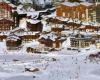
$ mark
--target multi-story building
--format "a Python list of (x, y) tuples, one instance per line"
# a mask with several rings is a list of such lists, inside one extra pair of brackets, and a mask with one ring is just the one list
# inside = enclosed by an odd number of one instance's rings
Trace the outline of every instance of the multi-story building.
[(10, 3), (2, 2), (0, 2), (0, 18), (12, 19), (10, 18), (12, 18), (11, 15), (13, 7), (12, 7)]
[(100, 0), (87, 0), (88, 2), (93, 3), (94, 3), (95, 7), (96, 5), (95, 11), (96, 15), (93, 17), (97, 20), (96, 21), (100, 23)]
[(95, 20), (93, 16), (94, 16), (95, 12), (95, 8), (94, 4), (86, 2), (77, 3), (75, 2), (76, 3), (72, 2), (74, 3), (68, 2), (63, 2), (65, 3), (61, 3), (56, 9), (57, 16), (62, 17), (70, 18), (75, 19), (76, 18), (82, 21), (94, 21)]
[(100, 0), (96, 0), (95, 4), (96, 2), (96, 21), (100, 23)]
[(0, 32), (7, 31), (9, 31), (15, 28), (14, 23), (12, 20), (4, 19), (0, 19)]
[(71, 46), (71, 47), (82, 48), (90, 47), (90, 45), (94, 43), (94, 39), (93, 41), (92, 37), (83, 35), (81, 34), (76, 34), (78, 35), (74, 35), (74, 36), (70, 38)]

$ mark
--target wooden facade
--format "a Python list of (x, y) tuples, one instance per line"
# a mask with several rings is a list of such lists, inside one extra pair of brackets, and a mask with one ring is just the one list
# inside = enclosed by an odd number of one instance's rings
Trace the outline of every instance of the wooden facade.
[(4, 40), (6, 40), (7, 36), (5, 35), (0, 35), (0, 42)]
[(77, 36), (70, 39), (71, 43), (71, 47), (81, 48), (85, 48), (90, 46), (90, 45), (94, 43), (94, 40), (92, 38), (88, 37), (84, 37), (84, 35), (83, 35), (77, 34), (79, 35), (75, 35)]
[(6, 45), (8, 50), (16, 50), (21, 49), (22, 41), (23, 40), (19, 37), (14, 35), (15, 36), (9, 36), (11, 37), (8, 36), (6, 40)]
[(2, 18), (11, 19), (11, 15), (12, 11), (13, 8), (7, 3), (3, 2), (0, 2), (0, 18)]
[(50, 18), (46, 20), (49, 26), (50, 25), (52, 29), (52, 31), (60, 33), (61, 31), (69, 29), (69, 30), (73, 30), (79, 28), (81, 26), (81, 22), (79, 23), (75, 23), (75, 20), (72, 21), (74, 22), (68, 22), (70, 19), (67, 21), (62, 21), (58, 19), (54, 18)]
[[(64, 2), (66, 3), (59, 4), (61, 5), (56, 8), (56, 13), (58, 17), (63, 17), (70, 18), (74, 19), (77, 18), (82, 21), (93, 21), (93, 15), (92, 14), (94, 13), (95, 9), (93, 4), (91, 2), (90, 4), (88, 3), (89, 4), (83, 3), (78, 3), (78, 6), (77, 4), (73, 6), (71, 6), (70, 6), (66, 4), (70, 4), (70, 1), (69, 3)], [(71, 5), (75, 4), (76, 3), (71, 3), (72, 4)]]
[(63, 25), (64, 22), (58, 19), (54, 18), (50, 18), (46, 20), (49, 26), (50, 25), (51, 26), (51, 30), (54, 32), (60, 33), (60, 32), (64, 30), (64, 23)]
[(34, 47), (31, 46), (26, 48), (26, 51), (29, 53), (42, 53), (43, 50), (44, 52), (44, 44), (40, 44)]
[(52, 40), (48, 37), (47, 39), (43, 38), (39, 39), (39, 41), (40, 43), (45, 45), (47, 47), (53, 47), (53, 40)]
[(59, 48), (57, 49), (61, 48), (62, 43), (66, 40), (65, 39), (55, 38), (55, 40), (50, 39), (50, 37), (46, 38), (48, 39), (43, 38), (39, 39), (39, 41), (40, 43), (45, 45), (45, 47), (54, 48)]
[(81, 31), (90, 32), (98, 31), (99, 30), (98, 27), (89, 25), (87, 25), (79, 28)]
[(70, 23), (66, 23), (64, 26), (65, 31), (67, 29), (72, 30), (77, 29), (82, 25), (80, 24), (72, 22), (68, 22)]
[(54, 32), (61, 33), (61, 31), (65, 30), (62, 28), (52, 28), (53, 33)]
[(99, 24), (100, 22), (100, 5), (99, 3), (96, 7), (96, 20)]
[(14, 23), (12, 20), (2, 19), (0, 21), (0, 31), (9, 31), (15, 28)]
[(35, 40), (39, 38), (41, 36), (38, 34), (34, 34), (36, 35), (25, 35), (21, 36), (23, 42), (27, 42)]
[(42, 32), (43, 26), (41, 22), (34, 24), (33, 24), (29, 22), (27, 22), (27, 29), (30, 31), (38, 31)]

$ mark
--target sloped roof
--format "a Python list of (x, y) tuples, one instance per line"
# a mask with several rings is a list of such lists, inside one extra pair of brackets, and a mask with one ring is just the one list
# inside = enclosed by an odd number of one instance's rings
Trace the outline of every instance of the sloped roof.
[(14, 21), (8, 19), (2, 18), (0, 19), (0, 23), (14, 23)]
[(12, 11), (13, 7), (8, 4), (10, 3), (0, 2), (0, 8), (2, 9), (6, 9), (8, 11)]
[(80, 4), (76, 2), (73, 3), (69, 2), (65, 2), (61, 4), (63, 4), (63, 5), (71, 7), (78, 6)]
[(94, 5), (92, 4), (94, 3), (84, 2), (79, 3), (84, 6), (88, 6), (86, 7), (91, 6)]
[(37, 20), (29, 19), (26, 21), (32, 24), (36, 24), (40, 22), (40, 20)]

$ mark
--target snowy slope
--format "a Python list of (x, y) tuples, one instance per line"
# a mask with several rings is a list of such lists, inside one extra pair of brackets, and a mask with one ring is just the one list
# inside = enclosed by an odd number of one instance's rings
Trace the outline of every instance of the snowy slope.
[[(92, 53), (96, 51), (91, 50), (90, 53), (89, 51), (83, 54), (84, 53), (79, 53), (71, 51), (61, 50), (63, 51), (49, 53), (49, 54), (41, 54), (37, 55), (35, 54), (22, 54), (24, 55), (18, 54), (12, 54), (0, 55), (0, 80), (33, 80), (33, 77), (34, 79), (35, 80), (100, 80), (100, 71), (99, 73), (100, 67), (100, 62), (91, 62), (87, 59), (88, 60), (85, 60), (87, 55), (92, 52)], [(38, 72), (26, 72), (25, 73), (24, 68), (31, 68), (31, 69), (35, 68), (39, 68), (41, 70)], [(14, 63), (13, 59), (20, 60)], [(55, 58), (56, 60), (57, 61), (53, 61), (52, 58)], [(70, 54), (73, 53), (75, 54)], [(34, 77), (35, 76), (35, 79)]]

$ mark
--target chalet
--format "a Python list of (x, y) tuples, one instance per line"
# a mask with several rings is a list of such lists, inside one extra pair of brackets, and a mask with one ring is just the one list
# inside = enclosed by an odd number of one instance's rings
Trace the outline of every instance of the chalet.
[[(81, 13), (81, 17), (79, 19), (83, 21), (95, 21), (95, 18), (94, 17), (96, 13), (95, 12), (95, 5), (91, 3), (85, 2), (81, 2), (79, 8), (80, 6)], [(82, 11), (82, 9), (83, 9), (83, 10)]]
[(0, 20), (0, 31), (9, 31), (15, 28), (14, 23), (12, 20), (4, 19), (5, 18), (1, 19)]
[(56, 8), (56, 12), (57, 16), (62, 17), (70, 18), (74, 19), (77, 18), (82, 21), (94, 21), (93, 15), (91, 15), (95, 13), (95, 6), (91, 3), (85, 2), (75, 3), (77, 2), (70, 3), (72, 2), (63, 2), (65, 3), (62, 3)]
[(11, 15), (13, 7), (10, 5), (9, 4), (9, 3), (4, 2), (0, 2), (0, 18), (12, 19)]
[(64, 36), (63, 39), (61, 37), (57, 37), (59, 38), (56, 38), (53, 44), (54, 48), (59, 49), (60, 48), (61, 49), (62, 44), (66, 39)]
[(35, 32), (31, 31), (24, 31), (26, 30), (19, 27), (16, 28), (10, 31), (9, 35), (16, 35), (21, 38), (22, 42), (25, 43), (35, 40), (37, 40), (40, 36), (40, 32), (39, 31)]
[(53, 47), (53, 39), (52, 41), (49, 37), (46, 39), (42, 37), (43, 38), (39, 39), (39, 41), (41, 44), (45, 44), (46, 47)]
[(90, 45), (95, 43), (95, 40), (92, 39), (92, 37), (83, 35), (81, 34), (76, 34), (78, 35), (73, 35), (75, 36), (70, 38), (71, 46), (71, 47), (82, 48), (89, 47)]
[(87, 26), (81, 26), (79, 29), (82, 31), (89, 32), (93, 32), (98, 30), (98, 27), (89, 25), (85, 25)]
[(64, 40), (60, 39), (58, 39), (58, 38), (53, 41), (53, 40), (48, 37), (47, 39), (42, 38), (40, 39), (39, 40), (40, 43), (45, 45), (46, 48), (51, 48), (60, 49), (62, 44), (63, 43), (65, 39)]
[(15, 25), (16, 26), (18, 27), (21, 19), (24, 18), (28, 17), (27, 16), (27, 14), (25, 13), (21, 13), (19, 14), (15, 9), (15, 12), (14, 10), (12, 14)]
[(21, 49), (22, 39), (19, 37), (15, 35), (11, 35), (7, 37), (6, 44), (8, 50), (16, 50)]
[[(54, 33), (50, 33), (48, 34), (47, 34), (40, 36), (39, 41), (40, 43), (45, 45), (45, 47), (53, 48), (57, 48), (57, 49), (61, 48), (62, 43), (66, 40), (66, 38), (60, 35), (52, 34)], [(63, 37), (63, 38), (62, 39), (62, 37)]]
[(13, 8), (12, 12), (12, 16), (16, 26), (18, 27), (21, 19), (24, 18), (28, 17), (27, 16), (27, 14), (23, 7), (23, 5), (18, 5), (18, 6)]
[(26, 31), (28, 32), (23, 32), (21, 36), (20, 37), (22, 38), (22, 42), (26, 42), (25, 43), (35, 40), (36, 40), (40, 37), (40, 33), (38, 32), (32, 32)]
[(39, 43), (38, 41), (33, 41), (29, 43), (26, 43), (25, 48), (26, 46), (26, 51), (29, 53), (41, 53), (44, 49), (44, 45)]
[(6, 40), (7, 36), (8, 35), (0, 35), (0, 42), (3, 42), (1, 41)]
[(73, 22), (69, 22), (65, 24), (64, 27), (65, 30), (70, 29), (68, 30), (73, 30), (78, 29), (81, 25), (81, 24)]
[(54, 18), (50, 18), (46, 20), (49, 26), (50, 25), (52, 29), (52, 31), (60, 33), (58, 32), (60, 32), (64, 30), (71, 30), (78, 29), (81, 25), (81, 21), (75, 19), (71, 20), (73, 19), (69, 19), (63, 18), (66, 20), (61, 19), (58, 17)]
[(40, 32), (39, 31), (35, 32), (31, 31), (26, 31), (23, 29), (19, 27), (16, 28), (12, 30), (11, 32), (10, 30), (10, 35), (15, 35), (19, 36), (22, 40), (22, 42), (26, 43), (31, 41), (36, 40), (40, 37)]
[(60, 20), (55, 18), (50, 18), (46, 20), (49, 26), (50, 25), (51, 26), (51, 30), (54, 32), (60, 33), (60, 32), (64, 30), (64, 25), (63, 21)]
[(43, 26), (40, 20), (34, 20), (31, 19), (27, 20), (27, 27), (28, 31), (40, 31), (41, 32), (43, 28)]

